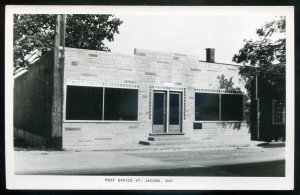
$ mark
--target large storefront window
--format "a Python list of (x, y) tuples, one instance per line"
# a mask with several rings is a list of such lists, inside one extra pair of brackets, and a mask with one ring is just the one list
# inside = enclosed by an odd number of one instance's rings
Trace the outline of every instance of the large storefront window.
[(102, 120), (102, 111), (103, 101), (102, 103), (103, 95), (103, 88), (97, 87), (91, 87), (71, 86), (67, 86), (66, 112), (66, 119), (69, 120)]
[(198, 121), (204, 120), (205, 121), (215, 121), (219, 120), (219, 94), (207, 93), (196, 93), (195, 98), (195, 120)]
[(104, 119), (107, 120), (137, 120), (138, 104), (138, 91), (133, 89), (124, 89), (110, 88), (106, 88), (105, 90), (105, 94)]
[(195, 120), (198, 121), (242, 121), (243, 119), (243, 95), (229, 94), (206, 93), (196, 93), (195, 96)]
[(221, 120), (224, 121), (242, 121), (243, 119), (243, 96), (241, 95), (223, 94), (221, 94)]
[(66, 120), (109, 120), (116, 121), (123, 120), (136, 121), (138, 117), (138, 90), (136, 89), (105, 88), (101, 87), (72, 86), (67, 86), (66, 109)]

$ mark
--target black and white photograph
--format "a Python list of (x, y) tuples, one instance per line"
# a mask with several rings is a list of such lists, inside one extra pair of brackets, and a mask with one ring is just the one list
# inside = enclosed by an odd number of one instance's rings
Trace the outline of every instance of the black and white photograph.
[(6, 6), (6, 56), (5, 69), (6, 167), (7, 188), (12, 189), (213, 189), (272, 189), (278, 190), (293, 189), (294, 157), (294, 12), (293, 6), (259, 7), (234, 6), (220, 7), (193, 7), (67, 6)]

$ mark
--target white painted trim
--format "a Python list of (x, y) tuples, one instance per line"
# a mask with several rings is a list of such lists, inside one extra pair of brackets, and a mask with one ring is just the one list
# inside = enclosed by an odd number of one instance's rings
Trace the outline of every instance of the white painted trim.
[(232, 90), (216, 89), (194, 89), (195, 92), (202, 93), (210, 93), (225, 94), (240, 95), (244, 95), (244, 92), (237, 90)]
[(67, 80), (66, 82), (65, 80), (65, 85), (79, 86), (94, 87), (100, 87), (113, 88), (117, 88), (134, 89), (138, 89), (141, 87), (137, 84), (122, 83), (118, 83), (102, 82), (101, 82), (97, 80), (93, 81), (79, 80)]

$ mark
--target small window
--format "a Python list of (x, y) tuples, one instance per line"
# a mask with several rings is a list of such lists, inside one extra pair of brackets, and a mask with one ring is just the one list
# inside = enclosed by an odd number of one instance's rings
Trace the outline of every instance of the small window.
[(97, 87), (93, 87), (73, 86), (67, 86), (66, 110), (66, 120), (102, 120), (102, 116), (103, 88)]
[(104, 115), (104, 120), (127, 120), (132, 121), (137, 120), (138, 112), (138, 90), (136, 89), (127, 89), (109, 88), (105, 88)]
[(281, 124), (285, 124), (285, 103), (277, 100), (273, 100), (273, 124), (276, 125)]
[(195, 96), (195, 120), (198, 121), (218, 121), (219, 119), (219, 94), (207, 93), (196, 93)]

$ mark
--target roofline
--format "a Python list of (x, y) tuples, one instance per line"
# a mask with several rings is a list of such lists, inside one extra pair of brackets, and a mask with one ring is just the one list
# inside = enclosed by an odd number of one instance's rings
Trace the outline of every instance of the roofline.
[(36, 65), (35, 64), (41, 60), (43, 58), (54, 52), (54, 50), (52, 49), (48, 51), (43, 55), (41, 56), (37, 59), (31, 63), (28, 64), (28, 68), (30, 66)]
[(243, 66), (245, 65), (235, 64), (224, 63), (216, 62), (209, 62), (202, 60), (198, 60), (198, 62), (202, 62), (214, 64), (228, 65), (235, 66)]
[(29, 69), (23, 69), (21, 70), (16, 73), (15, 74), (14, 76), (13, 74), (14, 79), (16, 79), (20, 77), (29, 71), (27, 70)]
[[(181, 55), (187, 57), (197, 57), (199, 56), (186, 54), (176, 53), (168, 52), (155, 50), (151, 50), (138, 48), (134, 48), (134, 53), (136, 49), (137, 50), (143, 50), (156, 53), (154, 52), (170, 55)], [(85, 50), (101, 52), (107, 52), (109, 53), (122, 55), (136, 57), (134, 56), (139, 56), (135, 54), (131, 54), (115, 52), (99, 50), (86, 49), (70, 47), (64, 47), (67, 48), (72, 49)], [(216, 62), (209, 62), (202, 60), (198, 60), (198, 62), (202, 62), (216, 64), (226, 65), (235, 66), (243, 66), (245, 65), (235, 64), (224, 63)], [(141, 57), (143, 57), (142, 55)]]

